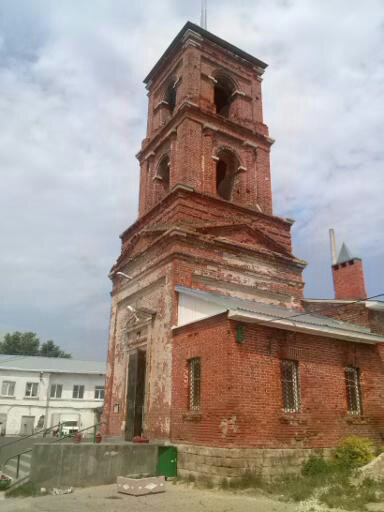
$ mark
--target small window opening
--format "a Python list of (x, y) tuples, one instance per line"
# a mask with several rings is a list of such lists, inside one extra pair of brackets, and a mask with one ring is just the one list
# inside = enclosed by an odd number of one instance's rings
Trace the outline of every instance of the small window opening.
[(299, 412), (300, 408), (300, 398), (299, 375), (298, 362), (291, 360), (281, 360), (281, 377), (283, 397), (283, 406), (285, 412)]
[(235, 89), (231, 81), (224, 77), (218, 77), (214, 87), (214, 101), (216, 109), (216, 113), (225, 117), (229, 117), (229, 111), (233, 96), (232, 96)]
[(63, 386), (60, 384), (53, 384), (51, 385), (50, 394), (50, 398), (61, 398), (62, 396), (62, 390)]
[(199, 410), (201, 405), (201, 358), (193, 358), (188, 361), (189, 383), (189, 410)]
[(168, 86), (165, 94), (165, 98), (164, 98), (172, 112), (174, 111), (176, 104), (176, 93), (175, 80), (172, 80), (170, 84)]
[(223, 199), (228, 200), (232, 200), (232, 194), (233, 190), (235, 173), (238, 166), (237, 161), (233, 154), (228, 151), (224, 151), (219, 154), (219, 159), (216, 164), (216, 190), (218, 195)]
[(170, 160), (167, 154), (161, 160), (158, 166), (157, 175), (158, 178), (163, 182), (166, 189), (170, 188), (169, 187), (170, 179)]
[(349, 413), (356, 415), (361, 415), (362, 411), (361, 389), (360, 382), (360, 372), (359, 368), (351, 367), (347, 367), (345, 370), (346, 387), (347, 391), (348, 409)]

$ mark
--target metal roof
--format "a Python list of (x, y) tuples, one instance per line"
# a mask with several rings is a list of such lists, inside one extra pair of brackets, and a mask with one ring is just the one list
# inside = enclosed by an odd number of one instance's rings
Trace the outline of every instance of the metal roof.
[[(264, 303), (227, 296), (220, 295), (210, 292), (188, 288), (181, 286), (176, 286), (176, 291), (180, 293), (184, 293), (202, 300), (215, 303), (223, 306), (223, 310), (259, 314), (271, 319), (270, 322), (288, 320), (298, 325), (312, 327), (320, 329), (329, 329), (335, 332), (350, 334), (355, 336), (360, 334), (366, 338), (372, 337), (372, 342), (376, 341), (380, 341), (384, 342), (384, 337), (370, 332), (369, 328), (347, 322), (340, 321), (333, 318), (323, 316), (312, 313), (301, 312), (290, 308), (286, 308)], [(281, 326), (276, 322), (276, 328)]]
[(93, 374), (104, 375), (106, 372), (106, 363), (94, 361), (85, 361), (61, 358), (15, 355), (8, 355), (0, 354), (0, 369), (11, 369), (21, 371), (35, 371), (51, 373), (65, 373), (88, 374)]
[(340, 250), (338, 258), (336, 262), (336, 264), (341, 264), (352, 260), (355, 258), (353, 258), (349, 249), (345, 243), (343, 243)]
[(188, 21), (176, 36), (152, 69), (144, 80), (146, 84), (150, 81), (159, 69), (164, 61), (177, 49), (178, 45), (182, 42), (184, 34), (189, 30), (195, 32), (214, 43), (230, 51), (239, 57), (262, 69), (266, 69), (267, 64), (244, 51), (222, 39), (212, 33), (193, 23)]

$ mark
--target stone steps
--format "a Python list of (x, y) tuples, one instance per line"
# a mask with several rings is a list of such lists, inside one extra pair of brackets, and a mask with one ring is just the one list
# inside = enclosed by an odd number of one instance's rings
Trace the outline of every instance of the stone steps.
[[(24, 479), (30, 475), (31, 463), (31, 453), (25, 453), (20, 456), (19, 475), (17, 480)], [(3, 472), (10, 477), (15, 481), (16, 480), (17, 466), (17, 457), (14, 457), (5, 464), (3, 468)]]

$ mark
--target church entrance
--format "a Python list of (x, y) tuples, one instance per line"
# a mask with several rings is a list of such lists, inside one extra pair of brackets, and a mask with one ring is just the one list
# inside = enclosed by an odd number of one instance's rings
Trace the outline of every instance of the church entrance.
[(146, 351), (141, 349), (137, 349), (129, 355), (128, 378), (127, 401), (127, 412), (125, 436), (125, 440), (132, 440), (133, 437), (141, 435), (143, 430), (145, 395), (146, 365)]

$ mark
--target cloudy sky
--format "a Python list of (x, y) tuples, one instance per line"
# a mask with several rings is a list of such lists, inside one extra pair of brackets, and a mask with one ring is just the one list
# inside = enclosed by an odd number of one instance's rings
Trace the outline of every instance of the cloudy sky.
[[(145, 133), (146, 95), (142, 80), (186, 20), (199, 21), (200, 0), (0, 0), (0, 235), (0, 333), (16, 330), (33, 330), (44, 340), (50, 338), (79, 358), (105, 359), (110, 306), (108, 271), (120, 251), (119, 235), (137, 216), (138, 166), (134, 156)], [(275, 213), (297, 219), (293, 230), (295, 254), (311, 263), (305, 273), (307, 297), (332, 297), (328, 228), (335, 227), (339, 243), (344, 239), (355, 254), (364, 258), (369, 295), (384, 292), (383, 247), (384, 215), (383, 199), (384, 189), (384, 2), (380, 0), (209, 0), (208, 29), (268, 63), (264, 84), (265, 119), (276, 142), (271, 155)]]

